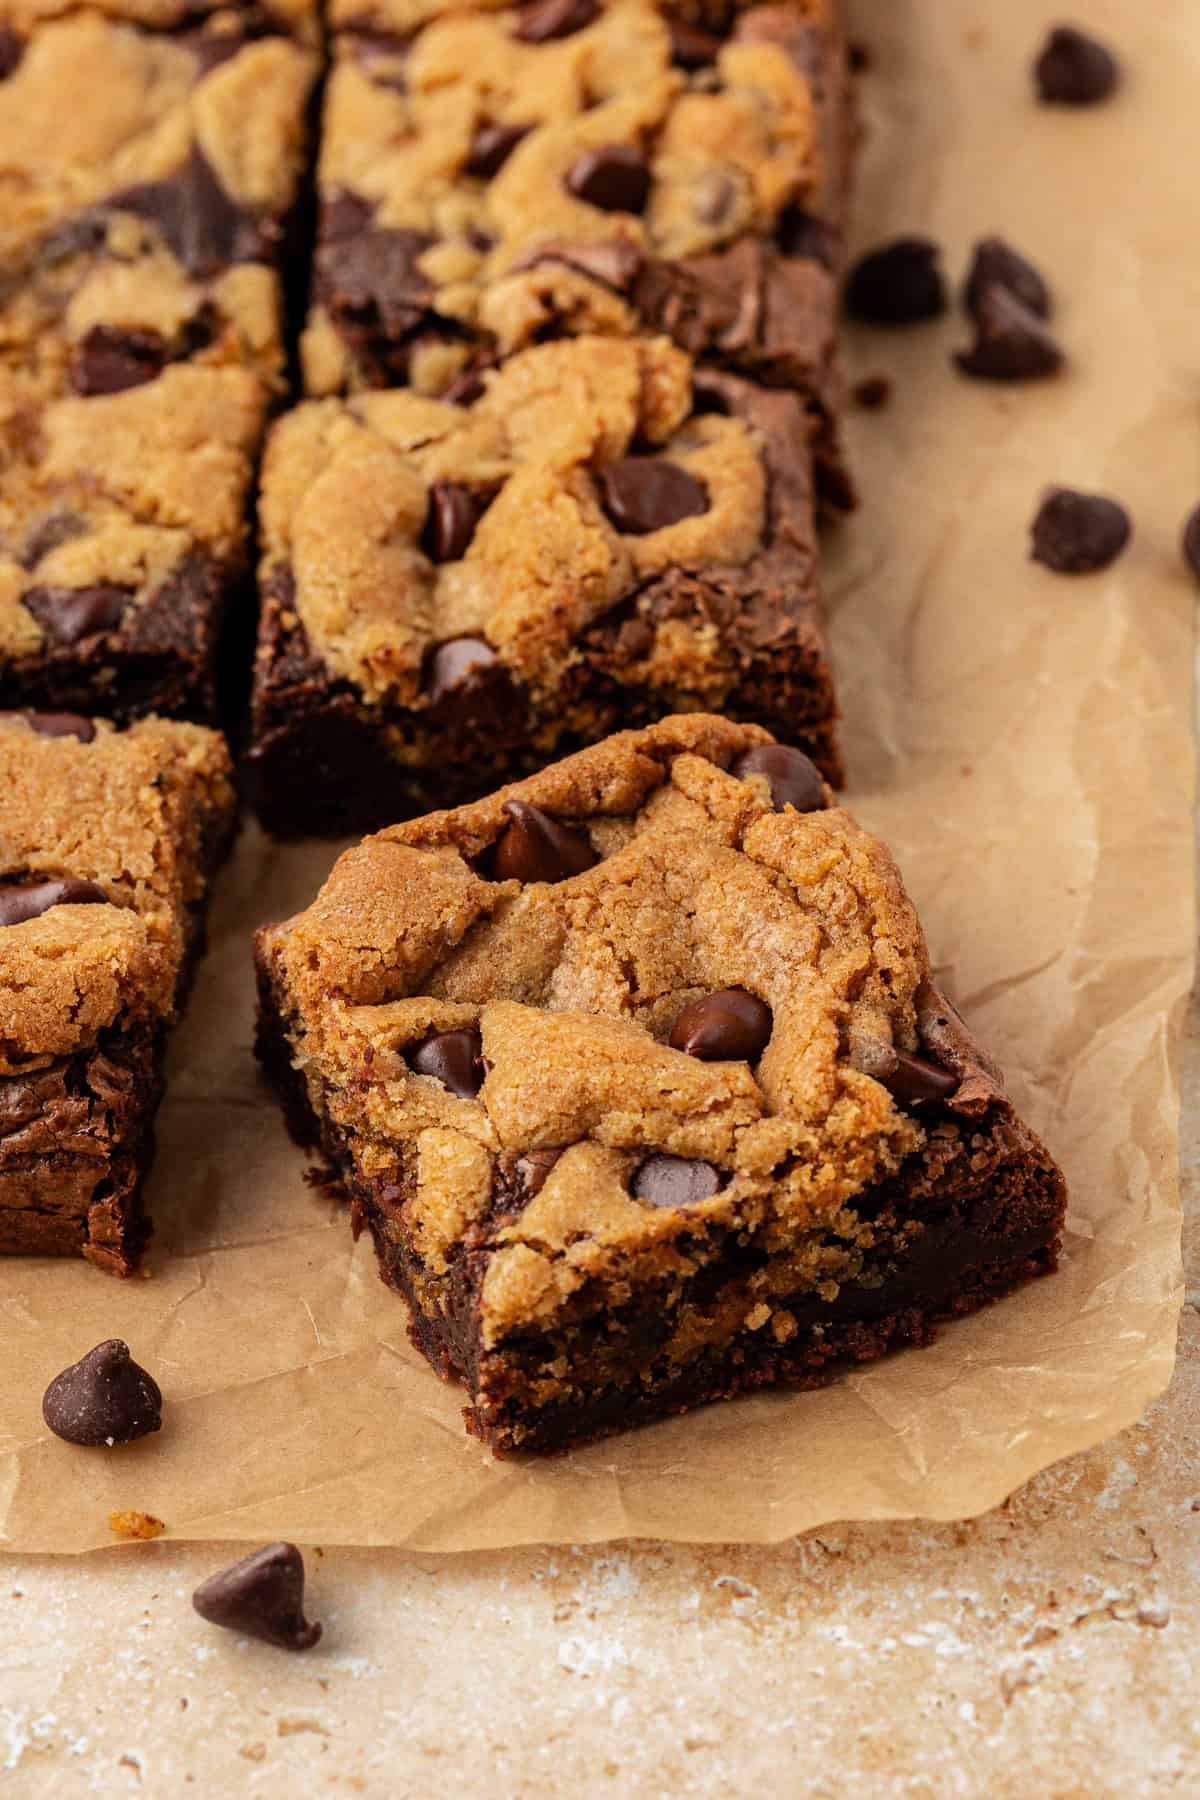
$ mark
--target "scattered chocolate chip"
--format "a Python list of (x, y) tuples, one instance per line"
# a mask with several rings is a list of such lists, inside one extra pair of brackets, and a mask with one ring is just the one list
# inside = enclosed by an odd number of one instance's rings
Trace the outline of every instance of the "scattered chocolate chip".
[(430, 703), (436, 706), (451, 696), (464, 701), (469, 694), (483, 689), (485, 672), (496, 668), (499, 660), (491, 646), (480, 638), (462, 637), (447, 641), (437, 646), (430, 656), (426, 671), (426, 687)]
[(1200, 504), (1190, 514), (1185, 522), (1181, 540), (1182, 553), (1185, 561), (1193, 574), (1200, 578)]
[(439, 481), (434, 483), (430, 491), (426, 519), (421, 538), (421, 546), (427, 556), (437, 564), (460, 560), (469, 547), (479, 522), (490, 502), (475, 490), (453, 482)]
[(42, 1413), (46, 1425), (57, 1436), (71, 1443), (89, 1446), (130, 1442), (161, 1429), (162, 1392), (149, 1374), (132, 1360), (127, 1344), (117, 1338), (100, 1343), (53, 1379), (43, 1396)]
[(690, 1003), (683, 1008), (676, 1019), (669, 1037), (671, 1047), (704, 1061), (736, 1060), (757, 1061), (771, 1036), (773, 1021), (771, 1009), (760, 999), (744, 989), (737, 987), (714, 992)]
[(1103, 44), (1074, 27), (1061, 26), (1052, 30), (1034, 65), (1034, 79), (1039, 99), (1045, 103), (1072, 106), (1085, 106), (1095, 104), (1109, 97), (1117, 85), (1120, 72), (1115, 57)]
[(977, 330), (975, 341), (968, 350), (955, 352), (955, 363), (966, 375), (985, 380), (1016, 381), (1042, 378), (1058, 373), (1064, 362), (1063, 352), (1043, 321), (1003, 286), (987, 287), (978, 298), (975, 313)]
[(1035, 266), (997, 235), (976, 242), (963, 296), (967, 311), (976, 317), (985, 292), (994, 287), (1005, 289), (1027, 309), (1042, 319), (1048, 318), (1051, 311), (1051, 296), (1046, 282)]
[(656, 1207), (669, 1208), (686, 1206), (705, 1200), (720, 1191), (728, 1183), (728, 1176), (709, 1162), (664, 1154), (654, 1154), (641, 1163), (634, 1176), (632, 1190), (635, 1196)]
[(894, 1049), (887, 1063), (875, 1077), (902, 1104), (915, 1105), (947, 1098), (957, 1090), (959, 1082), (957, 1077), (925, 1058)]
[(604, 210), (641, 214), (648, 198), (650, 185), (649, 166), (641, 150), (633, 146), (614, 143), (585, 152), (572, 165), (565, 178), (569, 191), (581, 200)]
[(826, 802), (822, 778), (814, 763), (799, 749), (787, 745), (768, 744), (755, 746), (736, 761), (731, 771), (737, 778), (745, 780), (753, 776), (763, 776), (768, 783), (774, 811), (782, 811), (789, 805), (801, 813), (824, 809)]
[(202, 152), (195, 147), (184, 164), (164, 180), (139, 184), (112, 195), (103, 203), (107, 209), (131, 212), (156, 226), (188, 273), (201, 279), (215, 276), (234, 264), (253, 261), (271, 263), (278, 258), (283, 228), (272, 218), (247, 212), (228, 195)]
[(113, 630), (120, 622), (131, 595), (130, 590), (112, 585), (99, 584), (81, 588), (40, 587), (29, 590), (23, 597), (23, 603), (49, 636), (58, 643), (71, 645), (93, 635)]
[(51, 514), (42, 520), (30, 533), (25, 543), (20, 559), (22, 566), (28, 570), (33, 570), (41, 559), (62, 544), (83, 535), (87, 529), (85, 522), (76, 514), (65, 511)]
[(671, 46), (671, 58), (674, 65), (690, 72), (712, 65), (716, 60), (721, 47), (721, 40), (713, 34), (682, 19), (669, 19), (667, 23)]
[(828, 269), (832, 269), (834, 261), (834, 247), (832, 234), (827, 224), (792, 201), (783, 209), (775, 225), (775, 240), (782, 254), (790, 258), (803, 258), (817, 262)]
[(706, 512), (710, 503), (706, 486), (680, 465), (663, 458), (651, 457), (628, 457), (602, 467), (596, 477), (603, 509), (617, 530), (629, 535), (644, 535)]
[(73, 348), (70, 370), (71, 385), (82, 397), (120, 392), (153, 380), (169, 361), (169, 346), (158, 331), (143, 329), (126, 329), (97, 325), (92, 327)]
[(737, 183), (726, 173), (714, 170), (701, 177), (696, 184), (693, 203), (695, 215), (700, 222), (711, 227), (724, 226), (732, 217), (738, 196)]
[(730, 416), (731, 406), (728, 391), (711, 380), (698, 375), (693, 379), (691, 410), (693, 415), (713, 415)]
[(870, 68), (872, 61), (872, 55), (869, 45), (862, 40), (852, 39), (847, 46), (847, 58), (850, 69), (855, 73), (862, 73)]
[(536, 806), (517, 800), (510, 800), (503, 807), (512, 820), (495, 844), (493, 862), (493, 878), (498, 881), (512, 879), (524, 882), (557, 882), (581, 873), (592, 867), (598, 859), (585, 835), (566, 827)]
[(516, 1161), (515, 1168), (527, 1198), (533, 1198), (540, 1192), (548, 1176), (562, 1155), (562, 1149), (556, 1147), (534, 1149), (523, 1153)]
[(538, 43), (571, 35), (589, 25), (598, 14), (597, 0), (532, 0), (531, 4), (524, 6), (519, 13), (514, 35), (523, 42)]
[(96, 735), (93, 721), (83, 715), (67, 712), (45, 712), (9, 710), (0, 712), (0, 719), (23, 718), (36, 734), (48, 737), (73, 737), (84, 743), (92, 742)]
[(853, 267), (846, 282), (845, 299), (847, 310), (856, 318), (876, 324), (905, 324), (928, 320), (944, 313), (947, 306), (946, 284), (940, 267), (938, 247), (930, 240), (914, 236), (898, 238), (863, 256)]
[(1107, 566), (1121, 553), (1130, 538), (1132, 526), (1128, 513), (1119, 503), (1107, 497), (1061, 488), (1047, 490), (1031, 527), (1032, 557), (1057, 573), (1092, 573)]
[(855, 403), (867, 411), (877, 411), (885, 407), (891, 400), (893, 389), (891, 380), (883, 374), (864, 378), (856, 383), (852, 391)]
[(303, 1651), (312, 1648), (322, 1636), (321, 1623), (309, 1623), (304, 1616), (304, 1563), (300, 1552), (294, 1544), (278, 1542), (258, 1550), (208, 1578), (193, 1593), (193, 1607), (207, 1621), (288, 1650)]
[(415, 1073), (437, 1078), (451, 1093), (466, 1098), (474, 1098), (482, 1085), (485, 1073), (483, 1064), (481, 1035), (477, 1027), (471, 1026), (433, 1034), (407, 1051), (406, 1060)]
[(22, 58), (24, 50), (24, 41), (10, 27), (0, 25), (0, 81), (5, 80), (14, 73)]
[(466, 166), (468, 173), (482, 179), (489, 179), (497, 174), (514, 149), (533, 128), (529, 124), (496, 124), (481, 126), (473, 138)]
[(77, 878), (64, 878), (34, 883), (0, 883), (0, 927), (12, 927), (41, 916), (58, 905), (108, 904), (108, 895), (97, 883)]
[(485, 374), (493, 364), (489, 358), (473, 362), (462, 369), (445, 390), (441, 397), (448, 403), (468, 408), (482, 397), (486, 390)]

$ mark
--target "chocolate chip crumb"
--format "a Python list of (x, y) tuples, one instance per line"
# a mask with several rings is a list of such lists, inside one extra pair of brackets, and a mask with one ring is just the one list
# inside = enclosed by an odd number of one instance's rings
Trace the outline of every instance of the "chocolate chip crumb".
[(47, 1387), (42, 1401), (42, 1416), (50, 1431), (67, 1442), (89, 1446), (130, 1442), (161, 1429), (162, 1392), (149, 1374), (132, 1360), (127, 1344), (115, 1338), (98, 1344), (76, 1363), (63, 1370)]
[(931, 319), (945, 312), (947, 305), (946, 283), (940, 267), (938, 246), (926, 238), (911, 236), (896, 239), (862, 256), (851, 270), (845, 287), (846, 310), (857, 319), (876, 324), (907, 324)]
[(1131, 535), (1131, 522), (1127, 511), (1117, 502), (1105, 496), (1088, 494), (1064, 488), (1053, 488), (1045, 494), (1031, 528), (1032, 557), (1055, 572), (1073, 574), (1095, 572), (1109, 565), (1123, 550)]
[(300, 1552), (294, 1544), (278, 1542), (258, 1550), (205, 1580), (193, 1593), (193, 1607), (204, 1620), (294, 1652), (312, 1648), (322, 1636), (321, 1623), (309, 1623), (304, 1616), (304, 1563)]
[(1119, 68), (1116, 58), (1103, 44), (1073, 26), (1061, 26), (1052, 30), (1034, 65), (1034, 79), (1039, 99), (1044, 103), (1078, 107), (1096, 104), (1108, 98), (1118, 85)]
[(1043, 321), (1006, 288), (994, 284), (979, 295), (975, 311), (977, 329), (975, 341), (967, 350), (955, 352), (954, 360), (962, 372), (974, 378), (997, 381), (1019, 381), (1043, 378), (1058, 373), (1064, 362), (1063, 352)]
[(976, 242), (963, 296), (964, 303), (969, 313), (977, 317), (980, 304), (987, 290), (993, 287), (1005, 289), (1030, 311), (1043, 320), (1051, 315), (1051, 297), (1047, 284), (1035, 266), (1000, 237), (992, 236)]
[(865, 410), (872, 411), (882, 410), (890, 401), (893, 393), (893, 385), (890, 379), (882, 374), (864, 378), (855, 384), (852, 392), (856, 404)]

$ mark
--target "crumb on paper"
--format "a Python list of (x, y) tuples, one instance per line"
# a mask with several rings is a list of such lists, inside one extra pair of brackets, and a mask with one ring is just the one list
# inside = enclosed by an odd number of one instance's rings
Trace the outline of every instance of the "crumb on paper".
[(165, 1522), (152, 1515), (138, 1510), (113, 1511), (109, 1516), (109, 1529), (118, 1537), (131, 1540), (148, 1540), (158, 1538), (165, 1531)]

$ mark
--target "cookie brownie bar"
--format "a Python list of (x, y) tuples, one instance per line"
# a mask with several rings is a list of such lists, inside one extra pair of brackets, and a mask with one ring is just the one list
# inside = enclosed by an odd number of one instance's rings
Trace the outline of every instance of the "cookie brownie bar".
[(303, 168), (306, 110), (318, 65), (311, 5), (293, 19), (255, 4), (214, 9), (135, 2), (47, 18), (42, 0), (10, 0), (0, 8), (4, 32), (0, 103), (0, 704), (79, 709), (125, 719), (151, 710), (213, 720), (221, 623), (233, 600), (245, 598), (245, 516), (267, 407), (283, 390), (281, 273)]
[(532, 342), (582, 332), (668, 334), (692, 355), (765, 383), (800, 390), (814, 415), (821, 495), (840, 506), (852, 500), (835, 432), (841, 387), (834, 341), (850, 139), (845, 49), (830, 0), (760, 5), (735, 13), (715, 32), (648, 0), (536, 0), (517, 8), (445, 11), (416, 31), (411, 0), (343, 7), (327, 94), (319, 170), (320, 220), (312, 314), (303, 349), (307, 387), (314, 394), (409, 383), (424, 393), (471, 391), (478, 368)]
[(383, 1277), (409, 1300), (413, 1339), (440, 1372), (466, 1382), (468, 1427), (496, 1450), (548, 1450), (771, 1383), (813, 1386), (843, 1366), (932, 1338), (937, 1321), (974, 1309), (1055, 1263), (1065, 1197), (1060, 1171), (1013, 1111), (994, 1068), (933, 982), (921, 928), (887, 849), (834, 806), (812, 762), (753, 727), (693, 714), (613, 737), (479, 803), (393, 827), (344, 854), (309, 910), (258, 935), (262, 1058), (282, 1087), (294, 1135), (319, 1147), (375, 1240)]
[(106, 722), (68, 714), (0, 715), (0, 1128), (0, 1252), (82, 1256), (108, 1272), (126, 1274), (134, 1268), (150, 1229), (139, 1193), (153, 1150), (153, 1120), (162, 1091), (166, 1036), (202, 941), (206, 886), (233, 833), (234, 801), (228, 752), (220, 736), (201, 727), (150, 719), (121, 732)]
[(280, 421), (268, 442), (261, 499), (263, 612), (254, 694), (250, 779), (265, 824), (284, 835), (363, 829), (462, 799), (544, 762), (549, 754), (677, 709), (718, 708), (791, 731), (835, 778), (834, 706), (818, 587), (807, 418), (796, 397), (723, 375), (694, 376), (689, 359), (668, 341), (586, 337), (531, 348), (485, 376), (480, 397), (461, 406), (398, 389), (306, 404)]

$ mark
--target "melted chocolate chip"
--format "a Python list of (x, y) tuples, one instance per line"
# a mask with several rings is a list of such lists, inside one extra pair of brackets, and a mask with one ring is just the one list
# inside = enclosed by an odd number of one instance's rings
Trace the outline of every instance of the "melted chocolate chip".
[(1103, 496), (1061, 488), (1048, 490), (1031, 526), (1032, 557), (1057, 573), (1092, 573), (1109, 565), (1121, 553), (1130, 538), (1132, 528), (1128, 513), (1118, 502)]
[(466, 1098), (474, 1098), (482, 1085), (485, 1073), (483, 1064), (481, 1035), (477, 1027), (464, 1027), (433, 1034), (406, 1052), (406, 1060), (415, 1073), (436, 1078), (453, 1094)]
[(1185, 562), (1195, 576), (1200, 577), (1200, 504), (1190, 514), (1185, 522), (1181, 539), (1182, 552)]
[(790, 258), (802, 258), (814, 261), (829, 269), (833, 268), (834, 252), (831, 232), (825, 223), (795, 203), (789, 203), (781, 213), (775, 227), (775, 240), (782, 254)]
[(918, 237), (901, 237), (863, 256), (852, 268), (846, 284), (845, 297), (846, 308), (856, 318), (875, 324), (905, 324), (928, 320), (945, 312), (947, 304), (946, 284), (940, 268), (938, 247), (930, 240)]
[(516, 147), (531, 130), (533, 126), (521, 124), (490, 124), (479, 128), (472, 142), (466, 166), (468, 174), (488, 180), (497, 173)]
[(431, 704), (436, 705), (452, 697), (464, 703), (471, 696), (480, 695), (490, 684), (488, 674), (498, 669), (499, 659), (491, 646), (480, 638), (462, 637), (438, 645), (431, 654), (426, 671), (426, 688)]
[(241, 208), (225, 191), (200, 149), (193, 149), (184, 165), (163, 181), (139, 184), (110, 197), (105, 204), (110, 209), (131, 212), (157, 227), (188, 272), (199, 279), (215, 276), (234, 264), (253, 261), (270, 263), (276, 259), (282, 236), (279, 224), (268, 218), (259, 218)]
[(642, 150), (629, 145), (613, 144), (585, 152), (572, 165), (565, 178), (568, 190), (578, 198), (600, 209), (638, 214), (644, 210), (650, 189), (650, 170)]
[(826, 803), (823, 781), (815, 765), (804, 753), (795, 747), (776, 744), (757, 745), (742, 755), (734, 764), (731, 773), (743, 780), (756, 776), (766, 778), (775, 812), (791, 806), (801, 813), (824, 809)]
[(96, 735), (93, 721), (83, 715), (67, 712), (10, 711), (0, 712), (0, 719), (23, 718), (36, 734), (48, 737), (73, 737), (84, 743), (92, 742)]
[(690, 72), (713, 65), (721, 48), (721, 40), (713, 34), (682, 19), (670, 19), (667, 23), (671, 47), (671, 58), (674, 65)]
[(115, 1338), (98, 1344), (76, 1363), (63, 1370), (47, 1387), (42, 1401), (42, 1417), (52, 1433), (69, 1442), (89, 1446), (129, 1442), (161, 1429), (162, 1392), (149, 1374), (132, 1360), (127, 1344)]
[(165, 339), (157, 331), (145, 329), (125, 329), (99, 325), (91, 328), (73, 348), (69, 378), (75, 392), (84, 396), (116, 393), (146, 383), (159, 375), (169, 359), (169, 349)]
[(1062, 26), (1052, 30), (1034, 65), (1034, 80), (1039, 99), (1045, 103), (1079, 107), (1095, 104), (1108, 98), (1118, 85), (1119, 69), (1116, 59), (1104, 45), (1076, 28)]
[(434, 483), (430, 491), (426, 518), (420, 545), (431, 561), (439, 564), (460, 560), (469, 548), (478, 524), (490, 501), (475, 490), (456, 483), (440, 481)]
[(988, 289), (998, 287), (1004, 289), (1040, 319), (1048, 318), (1051, 310), (1051, 298), (1047, 284), (1035, 266), (999, 237), (993, 236), (977, 242), (963, 295), (967, 311), (977, 317), (980, 303)]
[(131, 597), (130, 590), (112, 585), (99, 584), (82, 588), (37, 587), (23, 595), (23, 603), (49, 637), (61, 644), (73, 645), (93, 635), (115, 630)]
[(669, 1208), (686, 1206), (705, 1200), (718, 1192), (727, 1184), (728, 1176), (709, 1162), (664, 1154), (656, 1154), (647, 1158), (636, 1171), (632, 1186), (634, 1196), (656, 1207)]
[(644, 535), (706, 512), (711, 504), (706, 486), (681, 466), (664, 458), (650, 457), (628, 457), (600, 468), (596, 477), (603, 509), (616, 529), (623, 534)]
[(0, 928), (15, 926), (41, 916), (58, 905), (108, 904), (108, 895), (97, 883), (78, 878), (63, 878), (54, 880), (32, 883), (25, 882), (0, 884)]
[(519, 13), (513, 35), (523, 42), (538, 43), (571, 35), (589, 25), (598, 14), (597, 0), (532, 0), (531, 4), (524, 6)]
[(1058, 373), (1064, 362), (1063, 352), (1043, 321), (1005, 287), (993, 286), (985, 289), (976, 302), (975, 316), (977, 328), (976, 339), (968, 350), (955, 353), (955, 363), (966, 375), (986, 380), (1017, 381), (1042, 378)]
[(278, 1542), (258, 1550), (205, 1580), (193, 1593), (193, 1607), (204, 1620), (291, 1651), (312, 1649), (322, 1635), (321, 1623), (309, 1623), (304, 1616), (304, 1566), (301, 1554), (294, 1544)]
[(586, 836), (565, 826), (537, 807), (517, 799), (504, 803), (511, 822), (496, 842), (493, 855), (493, 879), (555, 883), (581, 873), (593, 866), (598, 859)]
[(758, 997), (741, 988), (730, 988), (709, 994), (686, 1005), (676, 1019), (669, 1038), (670, 1046), (704, 1061), (735, 1060), (757, 1061), (771, 1036), (773, 1021), (771, 1009)]
[(959, 1086), (958, 1078), (929, 1060), (894, 1049), (888, 1062), (875, 1077), (902, 1105), (916, 1105), (948, 1098)]

